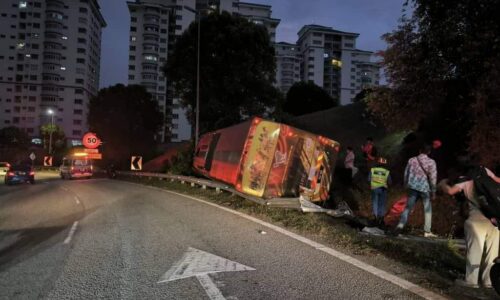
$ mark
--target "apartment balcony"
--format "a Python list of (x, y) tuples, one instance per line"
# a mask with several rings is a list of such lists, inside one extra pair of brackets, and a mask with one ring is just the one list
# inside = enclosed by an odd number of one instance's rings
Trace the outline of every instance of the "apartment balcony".
[(64, 36), (63, 34), (58, 32), (53, 32), (47, 31), (43, 33), (45, 34), (44, 35), (45, 41), (53, 42), (57, 42), (57, 43), (61, 41), (63, 36)]
[(159, 41), (159, 34), (157, 33), (152, 33), (148, 32), (143, 34), (143, 40), (148, 42), (149, 43), (153, 43), (151, 42), (158, 43)]
[(64, 3), (63, 1), (57, 0), (46, 0), (46, 7), (52, 9), (64, 9), (65, 4)]
[(49, 51), (56, 51), (56, 52), (64, 50), (63, 47), (62, 43), (61, 43), (54, 41), (47, 41), (43, 43), (44, 47), (44, 50)]
[(61, 70), (61, 66), (60, 64), (52, 63), (44, 63), (43, 65), (42, 72), (47, 73), (56, 73)]
[(145, 50), (149, 47), (150, 48), (156, 48), (158, 50), (160, 46), (160, 45), (159, 41), (153, 40), (151, 41), (145, 41), (142, 45), (144, 50)]
[(55, 63), (59, 64), (60, 60), (61, 62), (62, 55), (59, 53), (53, 52), (49, 52), (45, 51), (43, 54), (43, 61), (46, 62), (51, 63)]
[(60, 11), (52, 9), (51, 10), (46, 12), (46, 21), (55, 22), (62, 24), (63, 24), (64, 12), (63, 14), (62, 10)]
[(42, 73), (42, 84), (58, 84), (61, 80), (62, 82), (62, 78), (59, 74), (55, 73)]
[(45, 29), (49, 30), (53, 32), (61, 33), (61, 35), (64, 31), (64, 26), (62, 22), (52, 21), (45, 21)]

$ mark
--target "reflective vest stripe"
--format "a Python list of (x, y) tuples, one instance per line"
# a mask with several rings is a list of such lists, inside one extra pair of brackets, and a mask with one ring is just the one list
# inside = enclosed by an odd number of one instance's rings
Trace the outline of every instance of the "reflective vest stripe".
[(382, 187), (388, 188), (387, 183), (389, 175), (389, 171), (383, 168), (377, 168), (379, 167), (375, 168), (371, 168), (371, 189), (374, 189)]

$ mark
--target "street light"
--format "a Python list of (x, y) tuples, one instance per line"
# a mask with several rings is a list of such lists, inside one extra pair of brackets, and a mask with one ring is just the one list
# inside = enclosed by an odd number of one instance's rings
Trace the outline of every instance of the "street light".
[(47, 112), (51, 117), (51, 127), (49, 135), (49, 155), (52, 154), (52, 136), (54, 128), (54, 111), (52, 109), (48, 109)]

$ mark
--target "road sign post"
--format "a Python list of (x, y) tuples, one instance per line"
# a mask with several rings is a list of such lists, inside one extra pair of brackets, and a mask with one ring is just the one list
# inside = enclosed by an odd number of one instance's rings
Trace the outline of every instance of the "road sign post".
[(34, 165), (34, 161), (36, 158), (36, 156), (33, 152), (29, 155), (29, 159), (30, 158), (32, 162), (32, 167)]

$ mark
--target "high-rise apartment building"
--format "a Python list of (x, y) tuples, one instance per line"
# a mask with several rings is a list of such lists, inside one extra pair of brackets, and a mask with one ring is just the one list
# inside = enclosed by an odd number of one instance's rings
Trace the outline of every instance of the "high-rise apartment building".
[(129, 84), (137, 84), (145, 86), (158, 102), (161, 110), (167, 117), (167, 126), (162, 132), (162, 140), (169, 141), (183, 141), (191, 138), (191, 126), (186, 116), (186, 110), (180, 106), (180, 102), (161, 69), (168, 59), (168, 54), (172, 51), (176, 38), (183, 33), (196, 18), (198, 13), (202, 15), (206, 10), (219, 11), (226, 11), (232, 14), (244, 17), (256, 24), (261, 24), (267, 28), (271, 38), (274, 42), (275, 33), (279, 20), (271, 18), (271, 6), (240, 2), (236, 0), (138, 0), (127, 2), (130, 14), (130, 35), (128, 77)]
[(275, 41), (276, 33), (276, 29), (280, 22), (280, 19), (276, 19), (271, 17), (272, 13), (271, 6), (269, 5), (257, 4), (244, 2), (240, 2), (234, 1), (238, 9), (235, 14), (241, 16), (258, 25), (265, 26), (269, 34), (270, 39), (273, 44)]
[(269, 5), (258, 4), (246, 2), (242, 2), (238, 0), (196, 0), (196, 6), (198, 10), (205, 10), (207, 9), (220, 12), (225, 11), (233, 15), (243, 17), (256, 24), (264, 26), (267, 30), (269, 34), (271, 42), (275, 43), (276, 29), (280, 22), (280, 19), (272, 18), (272, 7)]
[(81, 140), (82, 135), (88, 128), (86, 119), (89, 99), (97, 94), (99, 85), (101, 42), (101, 33), (106, 24), (96, 0), (34, 0), (30, 1), (10, 0), (1, 0), (0, 5), (0, 74), (0, 127), (15, 126), (23, 129), (31, 136), (38, 136), (40, 126), (51, 122), (51, 117), (48, 113), (49, 109), (54, 112), (54, 120), (64, 131), (67, 138), (76, 142)]
[(276, 85), (285, 95), (292, 85), (297, 82), (301, 80), (300, 66), (302, 61), (298, 47), (294, 44), (283, 42), (279, 42), (274, 45), (275, 50), (276, 64)]
[(302, 27), (298, 33), (299, 37), (297, 43), (302, 61), (301, 66), (301, 80), (306, 81), (310, 81), (323, 88), (325, 91), (342, 105), (350, 104), (353, 98), (364, 88), (373, 85), (379, 85), (379, 68), (378, 64), (371, 62), (373, 52), (360, 50), (356, 48), (356, 40), (359, 34), (335, 30), (330, 27), (315, 25), (307, 25)]
[(167, 123), (161, 134), (161, 139), (169, 141), (179, 141), (191, 139), (191, 127), (187, 119), (185, 109), (180, 107), (178, 99), (173, 96), (173, 92), (161, 67), (167, 62), (168, 53), (172, 51), (175, 38), (183, 33), (190, 23), (196, 19), (196, 0), (138, 0), (133, 2), (127, 2), (130, 14), (130, 31), (128, 75), (128, 84), (138, 84), (146, 87), (147, 91), (158, 101), (159, 107), (166, 117)]

